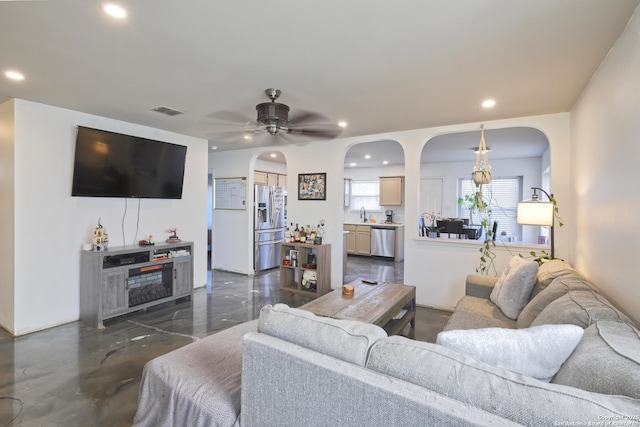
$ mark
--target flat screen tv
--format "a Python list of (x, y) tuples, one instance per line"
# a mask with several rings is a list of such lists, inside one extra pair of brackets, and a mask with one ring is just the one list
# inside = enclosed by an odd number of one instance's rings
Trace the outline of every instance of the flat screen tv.
[(187, 147), (179, 145), (78, 126), (76, 141), (72, 190), (72, 196), (177, 199), (182, 197), (183, 182)]

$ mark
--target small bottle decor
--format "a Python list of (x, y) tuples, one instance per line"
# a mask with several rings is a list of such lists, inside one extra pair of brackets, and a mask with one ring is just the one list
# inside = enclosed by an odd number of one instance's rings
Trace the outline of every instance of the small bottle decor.
[(97, 252), (104, 251), (108, 249), (108, 234), (101, 224), (99, 217), (97, 225), (94, 231), (93, 239), (92, 244), (93, 242), (93, 250)]

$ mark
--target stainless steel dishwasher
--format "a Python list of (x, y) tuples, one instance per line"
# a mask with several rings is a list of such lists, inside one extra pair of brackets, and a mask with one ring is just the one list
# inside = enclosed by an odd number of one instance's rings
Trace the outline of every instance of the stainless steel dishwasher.
[(389, 257), (394, 258), (395, 256), (394, 250), (395, 244), (395, 228), (385, 227), (379, 227), (371, 226), (371, 255), (376, 256)]

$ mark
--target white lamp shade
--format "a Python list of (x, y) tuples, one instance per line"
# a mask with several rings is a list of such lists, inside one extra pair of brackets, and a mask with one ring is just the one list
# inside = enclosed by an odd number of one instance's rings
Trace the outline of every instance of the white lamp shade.
[(532, 201), (524, 201), (517, 204), (517, 223), (525, 225), (553, 226), (554, 205), (550, 202)]

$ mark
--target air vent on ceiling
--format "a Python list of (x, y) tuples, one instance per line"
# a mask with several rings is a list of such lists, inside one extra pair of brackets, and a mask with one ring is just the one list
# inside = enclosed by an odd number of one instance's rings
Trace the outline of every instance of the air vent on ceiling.
[(173, 116), (184, 114), (184, 112), (169, 107), (163, 106), (158, 106), (150, 109), (153, 111), (155, 111), (166, 115)]

